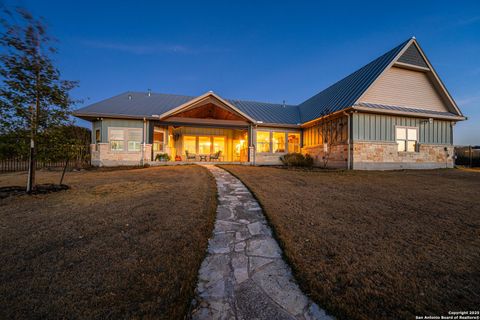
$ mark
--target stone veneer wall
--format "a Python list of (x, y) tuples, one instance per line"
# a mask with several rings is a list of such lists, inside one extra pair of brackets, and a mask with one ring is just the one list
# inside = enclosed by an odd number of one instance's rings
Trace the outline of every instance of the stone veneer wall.
[[(142, 151), (136, 152), (129, 152), (125, 151), (121, 152), (115, 151), (111, 151), (110, 148), (109, 143), (99, 143), (98, 147), (94, 144), (90, 144), (91, 154), (91, 164), (94, 166), (132, 166), (141, 165), (142, 155)], [(145, 160), (146, 162), (150, 161), (151, 157), (152, 144), (145, 144)]]
[[(328, 153), (329, 158), (327, 164), (327, 168), (347, 168), (348, 164), (348, 144), (336, 144), (332, 145), (329, 145), (330, 150)], [(302, 147), (302, 154), (309, 154), (314, 160), (314, 166), (324, 167), (324, 160), (323, 158), (325, 154), (323, 145), (317, 145), (313, 146)]]
[(285, 153), (256, 153), (255, 156), (255, 164), (258, 165), (280, 165), (283, 163), (279, 160), (281, 156), (287, 154)]
[(368, 170), (414, 169), (419, 169), (450, 168), (454, 167), (453, 154), (453, 146), (449, 145), (420, 144), (418, 152), (399, 152), (397, 149), (397, 143), (393, 142), (374, 142), (376, 141), (360, 142), (353, 142), (352, 162), (353, 164), (353, 169)]

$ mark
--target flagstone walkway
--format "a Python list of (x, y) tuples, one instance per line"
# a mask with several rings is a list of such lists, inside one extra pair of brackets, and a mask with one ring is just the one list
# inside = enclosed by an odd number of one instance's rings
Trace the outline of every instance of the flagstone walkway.
[(258, 203), (246, 187), (236, 178), (228, 172), (213, 165), (204, 165), (216, 178), (219, 200), (213, 237), (209, 240), (208, 253), (199, 270), (199, 278), (193, 302), (192, 319), (279, 319), (333, 319), (302, 293), (293, 278), (291, 271), (282, 258), (281, 250), (274, 238)]

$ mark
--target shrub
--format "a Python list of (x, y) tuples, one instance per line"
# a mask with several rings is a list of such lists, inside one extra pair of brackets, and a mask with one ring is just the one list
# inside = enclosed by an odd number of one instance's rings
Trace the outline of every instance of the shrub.
[(168, 161), (170, 160), (170, 156), (166, 153), (159, 153), (161, 154), (157, 154), (155, 158), (155, 161)]
[(309, 167), (313, 166), (313, 159), (310, 155), (306, 154), (305, 157), (303, 154), (299, 153), (289, 153), (280, 157), (281, 162), (285, 165), (288, 166), (305, 167)]

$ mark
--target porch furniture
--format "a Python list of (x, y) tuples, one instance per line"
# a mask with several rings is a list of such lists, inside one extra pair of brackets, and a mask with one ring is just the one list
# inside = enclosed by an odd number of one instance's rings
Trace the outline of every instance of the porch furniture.
[(180, 155), (176, 155), (175, 157), (175, 161), (182, 161), (182, 159)]
[(200, 161), (207, 161), (207, 155), (205, 154), (200, 154), (199, 157)]
[(219, 161), (221, 153), (221, 151), (217, 151), (216, 153), (210, 155), (210, 161), (214, 160)]
[(189, 151), (185, 151), (186, 155), (186, 159), (187, 161), (192, 160), (196, 160), (196, 154), (188, 152)]

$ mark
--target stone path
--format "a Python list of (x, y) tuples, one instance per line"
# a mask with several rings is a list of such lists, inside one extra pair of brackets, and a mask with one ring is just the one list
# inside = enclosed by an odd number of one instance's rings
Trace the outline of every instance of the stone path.
[(281, 250), (275, 240), (258, 203), (246, 187), (236, 178), (224, 170), (212, 165), (204, 166), (213, 173), (216, 180), (219, 200), (213, 237), (209, 240), (208, 253), (201, 266), (191, 315), (192, 319), (305, 319), (333, 319), (302, 293), (292, 277), (291, 271), (282, 258)]

